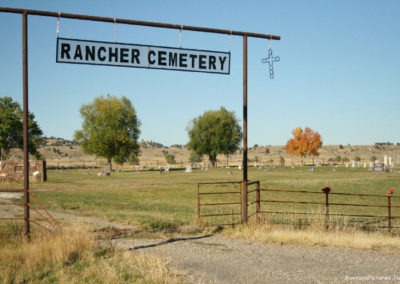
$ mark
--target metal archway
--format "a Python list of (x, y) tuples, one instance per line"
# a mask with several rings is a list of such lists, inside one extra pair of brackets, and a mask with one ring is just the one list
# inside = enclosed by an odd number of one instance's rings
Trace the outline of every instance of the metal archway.
[[(180, 25), (176, 24), (162, 23), (105, 17), (65, 13), (14, 8), (0, 7), (0, 12), (18, 14), (22, 14), (22, 37), (23, 89), (23, 121), (24, 183), (24, 207), (25, 235), (29, 238), (30, 230), (29, 185), (29, 162), (28, 139), (28, 75), (28, 15), (71, 19), (113, 23), (144, 26), (169, 29), (183, 30), (220, 34), (240, 36), (243, 38), (243, 204), (247, 204), (247, 194), (248, 172), (247, 160), (248, 148), (247, 139), (248, 133), (247, 112), (248, 114), (247, 103), (247, 99), (248, 95), (247, 90), (247, 41), (248, 37), (258, 38), (272, 40), (279, 40), (282, 38), (276, 35), (237, 31), (213, 28)], [(247, 212), (243, 212), (244, 222), (247, 222)]]

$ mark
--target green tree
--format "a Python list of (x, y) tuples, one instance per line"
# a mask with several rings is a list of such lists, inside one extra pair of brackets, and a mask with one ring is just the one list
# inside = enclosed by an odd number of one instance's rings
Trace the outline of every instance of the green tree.
[(167, 150), (163, 150), (162, 152), (164, 155), (165, 159), (168, 164), (176, 164), (176, 162), (175, 155), (171, 153), (170, 154)]
[[(12, 149), (16, 148), (23, 149), (23, 112), (19, 103), (13, 101), (11, 97), (0, 97), (0, 160), (7, 160)], [(37, 158), (40, 158), (40, 154), (37, 150), (43, 141), (43, 133), (35, 119), (34, 114), (28, 113), (28, 147), (29, 153), (33, 155)]]
[(134, 163), (138, 163), (138, 159), (140, 148), (138, 141), (140, 133), (140, 122), (137, 117), (135, 109), (129, 99), (125, 97), (119, 98), (109, 95), (106, 97), (101, 96), (94, 99), (93, 103), (84, 105), (80, 108), (80, 113), (84, 120), (82, 126), (82, 130), (75, 131), (75, 138), (82, 147), (85, 153), (90, 154), (94, 154), (97, 156), (106, 158), (111, 172), (112, 168), (112, 159), (118, 164), (122, 164), (126, 162)]
[(224, 154), (227, 158), (236, 151), (238, 150), (243, 136), (238, 120), (233, 112), (228, 111), (222, 106), (220, 110), (212, 111), (213, 110), (207, 111), (202, 115), (192, 120), (187, 129), (190, 140), (187, 147), (199, 155), (208, 155), (210, 161), (213, 167), (216, 167), (217, 155), (220, 154)]
[(335, 162), (340, 163), (342, 161), (342, 157), (339, 155), (338, 154), (335, 158)]
[(199, 163), (203, 161), (203, 156), (198, 154), (194, 152), (192, 152), (190, 153), (189, 162), (193, 164), (195, 163)]

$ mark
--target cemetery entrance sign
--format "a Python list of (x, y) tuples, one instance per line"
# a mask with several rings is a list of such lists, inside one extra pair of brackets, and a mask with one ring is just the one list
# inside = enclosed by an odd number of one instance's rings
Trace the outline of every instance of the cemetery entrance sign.
[(179, 48), (133, 44), (94, 41), (63, 38), (57, 38), (57, 55), (56, 62), (61, 63), (84, 64), (114, 66), (158, 69), (184, 71), (201, 72), (221, 74), (230, 74), (230, 52), (224, 52), (204, 50), (187, 49)]
[[(230, 73), (230, 53), (223, 52), (152, 46), (147, 46), (147, 51), (141, 49), (139, 45), (127, 45), (118, 43), (96, 42), (84, 40), (76, 40), (59, 38), (58, 41), (57, 60), (64, 63), (110, 65), (115, 64), (119, 66), (132, 65), (126, 67), (135, 67), (150, 68), (226, 74)], [(29, 166), (28, 135), (29, 131), (28, 118), (29, 109), (28, 101), (28, 15), (47, 17), (61, 18), (119, 24), (143, 26), (168, 29), (183, 30), (219, 34), (242, 37), (243, 41), (243, 175), (242, 196), (243, 216), (246, 223), (247, 217), (247, 187), (248, 183), (247, 168), (247, 154), (248, 150), (247, 139), (247, 88), (247, 45), (248, 37), (272, 40), (280, 40), (280, 36), (273, 35), (222, 29), (182, 25), (105, 17), (25, 9), (0, 7), (0, 13), (12, 13), (22, 15), (22, 66), (23, 122), (24, 190), (24, 207), (25, 235), (29, 238), (30, 233), (29, 180)], [(275, 56), (274, 62), (279, 61)]]

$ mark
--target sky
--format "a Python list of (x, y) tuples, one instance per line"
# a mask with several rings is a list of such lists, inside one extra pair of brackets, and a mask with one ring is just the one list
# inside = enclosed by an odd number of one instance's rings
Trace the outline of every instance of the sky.
[[(258, 0), (250, 1), (228, 0), (212, 0), (80, 1), (43, 0), (39, 1), (0, 0), (0, 7), (11, 7), (147, 21), (277, 35), (282, 36), (280, 41), (248, 38), (248, 145), (284, 145), (292, 136), (291, 131), (296, 127), (309, 127), (321, 134), (324, 145), (369, 145), (378, 142), (400, 143), (399, 113), (400, 109), (400, 1), (394, 0), (302, 0)], [(92, 103), (95, 97), (110, 95), (127, 97), (134, 106), (141, 124), (140, 140), (152, 140), (167, 146), (188, 143), (187, 127), (192, 120), (208, 110), (217, 110), (222, 106), (235, 113), (239, 121), (243, 124), (243, 37), (135, 26), (64, 19), (59, 20), (59, 37), (173, 47), (231, 52), (230, 75), (203, 73), (56, 63), (57, 18), (28, 16), (29, 77), (29, 111), (33, 113), (45, 135), (73, 139), (75, 131), (81, 129), (83, 121), (79, 111), (82, 105)], [(21, 14), (0, 13), (0, 97), (9, 96), (22, 104), (22, 87)], [(274, 79), (270, 79), (268, 65), (261, 62), (271, 48), (280, 61), (274, 64)]]

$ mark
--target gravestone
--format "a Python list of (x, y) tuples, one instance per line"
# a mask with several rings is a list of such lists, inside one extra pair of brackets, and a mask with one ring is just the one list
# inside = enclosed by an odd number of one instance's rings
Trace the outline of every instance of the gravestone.
[(381, 172), (383, 172), (385, 167), (384, 163), (382, 163), (382, 162), (378, 160), (373, 164), (372, 171)]
[(187, 173), (191, 173), (192, 171), (192, 169), (191, 165), (187, 165), (189, 166), (186, 166), (185, 172)]

